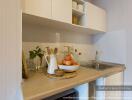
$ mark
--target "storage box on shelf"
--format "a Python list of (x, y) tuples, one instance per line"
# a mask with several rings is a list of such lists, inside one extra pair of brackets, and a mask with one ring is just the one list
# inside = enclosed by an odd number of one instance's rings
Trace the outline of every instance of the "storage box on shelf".
[(83, 4), (87, 1), (81, 0), (72, 0), (75, 1), (80, 4)]
[(79, 16), (83, 16), (85, 13), (73, 8), (72, 7), (72, 11), (73, 15)]
[(84, 0), (82, 4), (82, 2), (81, 3), (77, 1), (81, 1), (82, 0), (72, 0), (72, 8), (78, 11), (83, 12), (84, 12), (84, 8), (85, 2)]
[(85, 1), (81, 0), (72, 0), (72, 24), (74, 24), (84, 26), (82, 23), (83, 19), (82, 21), (84, 14), (85, 16)]

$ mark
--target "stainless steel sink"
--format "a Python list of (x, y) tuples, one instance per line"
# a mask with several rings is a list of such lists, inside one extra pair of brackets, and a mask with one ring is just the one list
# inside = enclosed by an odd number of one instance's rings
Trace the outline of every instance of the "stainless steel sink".
[(111, 65), (98, 63), (94, 63), (96, 64), (92, 64), (87, 67), (92, 68), (98, 70), (103, 70), (114, 67)]
[(97, 62), (93, 61), (94, 62), (87, 64), (81, 66), (83, 66), (89, 68), (91, 68), (97, 70), (103, 70), (108, 69), (114, 67), (114, 65), (106, 63), (101, 62)]

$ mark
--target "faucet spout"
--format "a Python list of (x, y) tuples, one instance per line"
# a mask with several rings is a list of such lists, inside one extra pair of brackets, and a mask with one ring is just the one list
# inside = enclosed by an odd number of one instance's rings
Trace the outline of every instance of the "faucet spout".
[(98, 51), (96, 51), (95, 60), (96, 61), (100, 60), (99, 59), (99, 55)]

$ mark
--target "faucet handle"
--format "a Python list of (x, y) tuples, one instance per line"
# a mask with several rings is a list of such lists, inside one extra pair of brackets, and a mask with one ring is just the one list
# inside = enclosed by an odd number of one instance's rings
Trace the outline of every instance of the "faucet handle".
[(99, 53), (100, 52), (96, 51), (95, 58), (96, 62), (99, 58)]
[(99, 52), (96, 50), (96, 54), (97, 56)]

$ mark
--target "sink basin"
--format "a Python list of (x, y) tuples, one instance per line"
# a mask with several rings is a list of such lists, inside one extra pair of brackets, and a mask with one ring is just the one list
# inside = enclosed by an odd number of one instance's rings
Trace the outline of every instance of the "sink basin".
[(114, 65), (110, 64), (103, 63), (99, 62), (92, 62), (92, 63), (85, 65), (81, 65), (88, 68), (91, 68), (97, 70), (104, 70), (114, 67)]
[(114, 67), (111, 65), (104, 64), (98, 63), (96, 64), (92, 64), (87, 67), (92, 68), (98, 70), (103, 70)]

